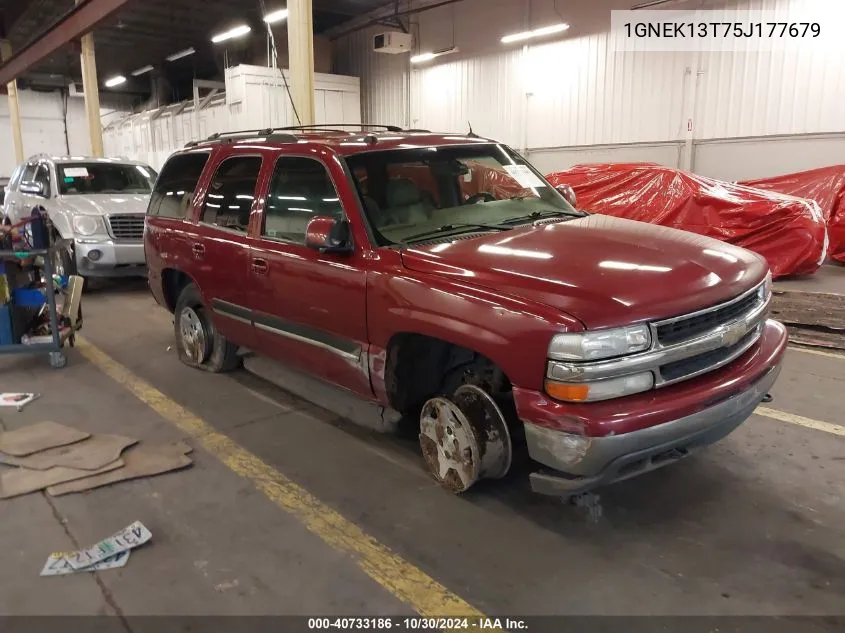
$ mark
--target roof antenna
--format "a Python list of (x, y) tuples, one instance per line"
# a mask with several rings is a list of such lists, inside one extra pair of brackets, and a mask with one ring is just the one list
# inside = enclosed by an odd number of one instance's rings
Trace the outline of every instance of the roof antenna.
[(470, 121), (468, 121), (469, 131), (467, 135), (470, 138), (480, 138), (474, 132)]

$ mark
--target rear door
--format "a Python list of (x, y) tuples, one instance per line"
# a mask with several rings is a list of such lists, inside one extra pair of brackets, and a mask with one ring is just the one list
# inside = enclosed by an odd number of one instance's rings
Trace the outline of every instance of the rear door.
[(261, 154), (252, 149), (235, 148), (216, 155), (216, 162), (212, 167), (213, 174), (204, 189), (193, 234), (188, 240), (192, 261), (191, 274), (202, 292), (205, 304), (212, 310), (213, 321), (221, 333), (233, 343), (254, 349), (255, 335), (248, 304), (251, 258), (251, 249), (248, 227), (255, 202), (262, 162)]
[(283, 155), (276, 158), (263, 207), (257, 218), (256, 239), (251, 252), (249, 274), (253, 312), (259, 349), (278, 360), (372, 399), (367, 362), (366, 297), (366, 262), (360, 248), (351, 254), (322, 254), (305, 246), (306, 225), (315, 216), (345, 217), (342, 205), (325, 164), (316, 158)]
[(37, 161), (32, 160), (23, 165), (18, 168), (20, 171), (16, 173), (17, 181), (13, 178), (10, 182), (10, 190), (6, 195), (5, 210), (6, 214), (12, 223), (15, 223), (25, 216), (29, 215), (31, 210), (25, 209), (25, 202), (24, 195), (20, 191), (20, 184), (26, 182), (33, 182), (37, 165)]

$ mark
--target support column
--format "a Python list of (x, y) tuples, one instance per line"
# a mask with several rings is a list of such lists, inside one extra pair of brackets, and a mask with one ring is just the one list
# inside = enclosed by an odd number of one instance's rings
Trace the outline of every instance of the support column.
[[(89, 32), (81, 37), (81, 57), (80, 55), (84, 96), (89, 132), (91, 151), (91, 155), (95, 157), (104, 157), (102, 128), (100, 114), (99, 87), (96, 66), (93, 33)], [(82, 0), (76, 0), (77, 5)]]
[[(16, 163), (22, 163), (24, 158), (19, 104), (16, 79), (12, 79), (7, 85), (11, 129)], [(3, 63), (11, 57), (11, 44), (7, 39), (0, 41), (0, 53)]]
[(311, 125), (315, 123), (314, 77), (313, 27), (313, 17), (312, 0), (288, 0), (288, 42), (291, 92), (296, 110), (302, 125)]

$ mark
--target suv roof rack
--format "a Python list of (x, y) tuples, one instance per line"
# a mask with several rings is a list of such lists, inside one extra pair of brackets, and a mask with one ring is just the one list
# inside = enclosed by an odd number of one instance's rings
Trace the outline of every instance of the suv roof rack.
[(335, 128), (351, 127), (360, 128), (381, 128), (389, 132), (400, 132), (405, 131), (401, 127), (392, 125), (370, 124), (348, 123), (326, 123), (322, 124), (316, 124), (289, 126), (278, 128), (280, 130), (319, 130), (346, 131), (344, 130), (335, 130)]
[(284, 128), (262, 128), (264, 129), (244, 130), (225, 132), (216, 132), (203, 140), (197, 141), (191, 141), (185, 144), (185, 148), (193, 147), (206, 142), (211, 142), (219, 140), (227, 140), (232, 141), (241, 138), (245, 138), (253, 136), (267, 136), (267, 140), (279, 142), (295, 143), (299, 140), (295, 135), (289, 134), (278, 134), (277, 131)]
[[(374, 124), (339, 123), (341, 124), (324, 124), (302, 125), (223, 132), (217, 132), (202, 140), (185, 143), (185, 148), (194, 147), (202, 143), (224, 140), (233, 140), (253, 136), (266, 136), (268, 141), (287, 143), (294, 143), (300, 140), (296, 136), (284, 132), (303, 131), (319, 131), (348, 132), (348, 130), (336, 129), (341, 127), (368, 128), (379, 128), (391, 132), (404, 132), (402, 128), (398, 126)], [(417, 131), (428, 131), (426, 130), (413, 130)]]

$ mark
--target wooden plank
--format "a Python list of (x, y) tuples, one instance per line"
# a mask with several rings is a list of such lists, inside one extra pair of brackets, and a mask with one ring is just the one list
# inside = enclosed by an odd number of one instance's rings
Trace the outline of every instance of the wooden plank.
[(772, 316), (781, 322), (792, 325), (813, 326), (845, 331), (845, 294), (777, 290), (773, 293), (772, 308)]

